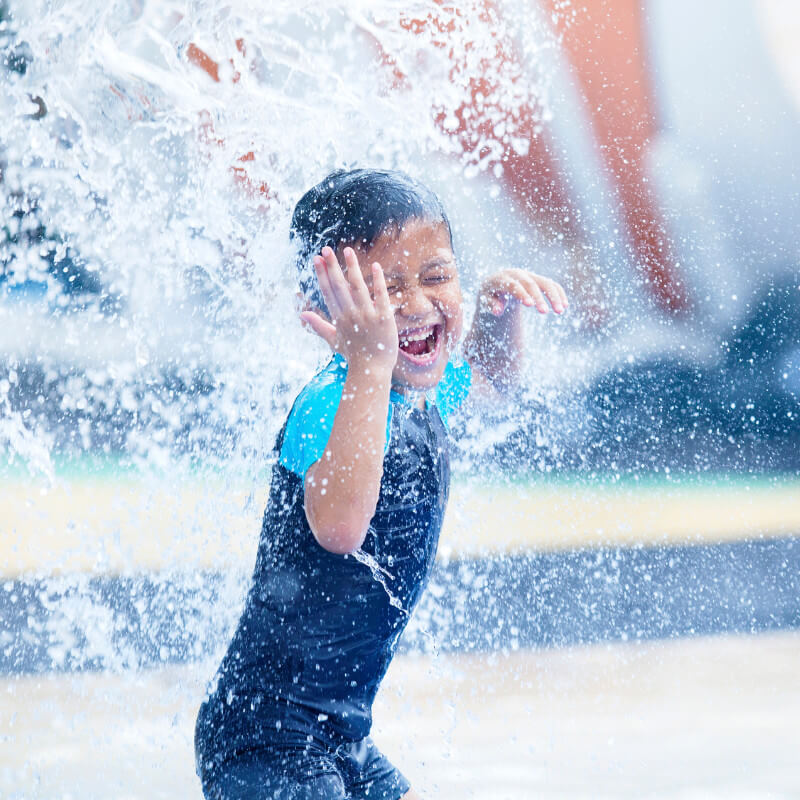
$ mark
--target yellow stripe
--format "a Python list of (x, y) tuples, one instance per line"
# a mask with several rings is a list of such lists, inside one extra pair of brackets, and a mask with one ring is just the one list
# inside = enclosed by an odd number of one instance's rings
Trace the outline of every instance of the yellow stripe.
[[(0, 488), (0, 575), (11, 578), (22, 574), (83, 572), (104, 573), (148, 571), (175, 568), (198, 569), (249, 568), (254, 559), (266, 489), (248, 505), (243, 491), (220, 484), (182, 481), (157, 483), (135, 478), (59, 481), (50, 489), (27, 482), (7, 480)], [(533, 485), (518, 486), (454, 483), (439, 554), (456, 557), (527, 550), (557, 550), (607, 545), (699, 543), (800, 534), (800, 481), (772, 485), (764, 483), (710, 486), (664, 485), (633, 486)]]
[(708, 543), (763, 537), (776, 537), (800, 533), (800, 481), (789, 484), (712, 486), (692, 485), (601, 486), (559, 485), (484, 488), (455, 484), (445, 527), (444, 547), (451, 547), (454, 555), (475, 555), (488, 552), (510, 552), (529, 549), (550, 551), (607, 545), (614, 546)]

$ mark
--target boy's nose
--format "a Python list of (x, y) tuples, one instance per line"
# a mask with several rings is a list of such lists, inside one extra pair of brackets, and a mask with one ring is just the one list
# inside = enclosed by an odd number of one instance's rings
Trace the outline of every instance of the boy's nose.
[(423, 287), (413, 287), (403, 291), (400, 307), (401, 313), (407, 317), (425, 317), (435, 308), (434, 304), (425, 291)]

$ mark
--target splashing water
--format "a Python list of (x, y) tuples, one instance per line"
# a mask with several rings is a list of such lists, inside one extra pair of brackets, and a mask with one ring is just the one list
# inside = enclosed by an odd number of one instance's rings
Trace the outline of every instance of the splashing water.
[[(139, 681), (144, 666), (160, 667), (138, 696), (151, 711), (164, 691), (190, 694), (183, 677), (209, 678), (238, 618), (253, 560), (274, 438), (297, 391), (324, 356), (322, 346), (297, 325), (288, 217), (298, 196), (333, 168), (361, 165), (404, 169), (434, 187), (451, 213), (466, 288), (499, 265), (555, 264), (533, 227), (497, 186), (508, 154), (529, 152), (514, 118), (530, 113), (532, 137), (552, 117), (549, 88), (560, 26), (539, 12), (546, 5), (565, 18), (576, 13), (567, 0), (539, 4), (481, 0), (340, 0), (162, 0), (0, 0), (0, 430), (2, 523), (10, 557), (1, 587), (0, 668), (9, 673), (105, 670)], [(652, 318), (633, 287), (612, 290), (632, 299), (616, 319), (617, 346), (582, 341), (576, 357), (560, 348), (571, 324), (551, 321), (533, 348), (537, 362), (573, 376), (623, 365), (586, 394), (546, 405), (533, 387), (521, 391), (519, 418), (498, 413), (453, 421), (467, 436), (452, 463), (487, 484), (486, 451), (502, 466), (526, 463), (539, 477), (553, 468), (608, 469), (611, 482), (661, 466), (665, 453), (702, 472), (714, 464), (769, 465), (758, 430), (777, 430), (796, 476), (799, 378), (796, 258), (788, 259), (789, 281), (761, 292), (746, 327), (740, 327), (741, 285), (780, 256), (730, 252), (714, 204), (731, 189), (731, 173), (695, 169), (680, 152), (693, 147), (690, 135), (670, 128), (672, 95), (663, 93), (667, 133), (659, 145), (661, 182), (678, 186), (669, 206), (690, 263), (712, 263), (707, 318), (736, 324), (725, 345), (728, 371), (633, 362), (637, 353), (659, 353), (670, 331)], [(795, 624), (796, 545), (762, 539), (762, 520), (750, 532), (761, 541), (717, 551), (665, 547), (624, 549), (614, 544), (612, 502), (630, 505), (628, 485), (612, 497), (539, 494), (538, 504), (521, 504), (509, 527), (533, 532), (522, 544), (576, 550), (565, 553), (489, 555), (466, 541), (517, 489), (506, 484), (488, 487), (491, 504), (450, 501), (463, 549), (449, 562), (447, 541), (429, 590), (407, 629), (405, 642), (422, 651), (506, 651), (619, 635), (624, 640)], [(81, 718), (91, 719), (90, 753), (109, 797), (121, 764), (151, 734), (126, 689), (111, 723), (125, 741), (118, 762), (108, 758), (89, 712), (104, 692), (83, 690), (74, 716), (48, 694), (38, 721), (12, 680), (28, 723), (65, 735), (41, 772), (59, 785), (40, 796), (62, 797), (68, 771), (51, 769), (77, 741)], [(607, 199), (592, 156), (582, 167), (596, 189), (579, 188), (591, 231), (575, 250), (598, 267), (577, 274), (606, 283), (624, 263), (614, 198)], [(762, 208), (790, 207), (777, 188), (746, 173), (748, 205), (719, 205), (735, 222), (764, 219), (764, 253), (773, 249), (777, 229)], [(762, 498), (784, 533), (797, 497), (796, 482)], [(752, 506), (755, 488), (744, 482), (717, 496), (718, 517)], [(718, 345), (700, 314), (696, 342), (677, 331), (681, 347), (713, 360)], [(364, 552), (354, 554), (400, 611), (391, 573)], [(26, 771), (36, 741), (13, 726), (9, 743)], [(163, 761), (165, 735), (138, 765), (152, 763), (162, 781), (179, 767)], [(593, 139), (582, 110), (553, 134)], [(694, 508), (694, 490), (674, 497), (667, 468), (668, 509)], [(723, 95), (705, 115), (705, 124), (724, 130)], [(469, 765), (494, 783), (485, 795), (493, 798), (501, 765)], [(511, 675), (515, 707), (523, 707), (524, 673)], [(719, 44), (702, 35), (702, 57), (714, 64)], [(579, 673), (554, 652), (552, 675)], [(488, 710), (486, 668), (482, 668), (476, 696)], [(752, 362), (792, 342), (767, 369)], [(504, 778), (536, 759), (519, 751)], [(672, 74), (653, 45), (652, 59), (662, 79)], [(762, 90), (751, 117), (769, 122)], [(685, 31), (703, 31), (701, 18), (688, 10)], [(734, 103), (737, 120), (747, 106), (747, 82)], [(174, 681), (165, 664), (194, 662)], [(772, 147), (763, 127), (758, 136), (761, 160)], [(554, 728), (529, 730), (538, 742), (554, 738)], [(625, 748), (610, 739), (606, 768)], [(661, 535), (669, 516), (642, 522)], [(758, 578), (766, 592), (775, 606), (758, 606)], [(506, 542), (502, 524), (489, 527), (490, 536)], [(613, 679), (631, 670), (624, 654)], [(670, 24), (678, 30), (682, 11), (671, 9)], [(698, 77), (698, 97), (714, 89)], [(593, 654), (583, 676), (597, 677)], [(589, 70), (603, 65), (581, 51)], [(28, 527), (13, 528), (24, 507)], [(791, 677), (790, 653), (780, 647)]]
[(43, 474), (50, 486), (54, 480), (54, 470), (50, 450), (49, 438), (46, 433), (37, 434), (26, 425), (23, 414), (12, 409), (8, 397), (9, 381), (3, 378), (0, 382), (0, 447), (6, 446), (11, 460), (16, 456), (23, 460), (33, 474)]
[(400, 600), (390, 589), (387, 582), (387, 578), (394, 581), (394, 576), (386, 569), (381, 566), (375, 558), (361, 549), (352, 552), (352, 556), (360, 563), (366, 566), (370, 571), (374, 580), (380, 584), (386, 593), (389, 599), (390, 605), (408, 615), (408, 611), (403, 606)]
[[(202, 485), (203, 500), (171, 532), (179, 540), (186, 529), (217, 525), (223, 542), (213, 568), (237, 570), (243, 577), (226, 601), (233, 610), (241, 600), (246, 571), (225, 516), (232, 492), (261, 497), (269, 448), (298, 386), (310, 376), (322, 352), (319, 345), (301, 332), (295, 320), (293, 258), (288, 238), (288, 216), (299, 195), (334, 167), (358, 164), (404, 169), (440, 185), (447, 204), (448, 183), (502, 170), (496, 135), (525, 103), (544, 119), (548, 114), (542, 57), (553, 44), (551, 29), (535, 12), (498, 19), (481, 0), (450, 6), (435, 2), (246, 2), (152, 2), (83, 0), (18, 4), (2, 30), (8, 47), (26, 54), (26, 69), (8, 73), (0, 83), (1, 159), (0, 203), (9, 226), (0, 253), (6, 298), (25, 297), (27, 302), (0, 304), (5, 329), (23, 332), (7, 343), (11, 367), (25, 382), (0, 394), (0, 446), (54, 480), (54, 464), (98, 455), (136, 473), (143, 487), (140, 506), (130, 510), (131, 525), (149, 529), (159, 511), (149, 500), (168, 483), (179, 497), (187, 486)], [(484, 125), (495, 126), (493, 137), (464, 125), (464, 112), (484, 75), (490, 75), (501, 100), (486, 109)], [(179, 562), (186, 575), (205, 565), (200, 546)], [(60, 638), (67, 642), (81, 641), (78, 613)], [(111, 623), (82, 637), (102, 656), (97, 631), (116, 629)], [(363, 560), (400, 609), (379, 566)], [(501, 56), (514, 47), (526, 74)], [(51, 650), (64, 651), (57, 631), (51, 631)]]
[[(255, 452), (276, 428), (275, 410), (285, 406), (288, 394), (308, 373), (315, 345), (274, 334), (293, 326), (293, 280), (287, 232), (288, 215), (297, 196), (335, 166), (360, 163), (419, 171), (419, 159), (452, 175), (499, 168), (497, 148), (486, 137), (454, 135), (458, 115), (487, 66), (495, 63), (505, 105), (496, 122), (528, 100), (545, 115), (543, 88), (529, 77), (523, 83), (499, 57), (503, 48), (520, 41), (529, 62), (549, 42), (545, 28), (535, 15), (515, 20), (518, 30), (485, 18), (481, 2), (459, 10), (434, 3), (272, 3), (267, 10), (250, 3), (32, 3), (15, 11), (13, 23), (32, 57), (25, 75), (1, 84), (0, 105), (4, 119), (6, 215), (32, 217), (59, 236), (58, 248), (73, 250), (102, 285), (81, 315), (69, 313), (52, 277), (19, 247), (5, 256), (12, 267), (9, 284), (45, 283), (46, 318), (60, 362), (100, 361), (93, 373), (71, 370), (69, 398), (87, 397), (89, 426), (81, 437), (59, 425), (59, 444), (82, 450), (103, 447), (127, 451), (141, 466), (166, 465), (175, 454), (220, 455), (227, 468), (232, 455)], [(91, 425), (104, 410), (116, 419), (137, 416), (136, 422), (116, 424), (117, 440)], [(31, 97), (44, 104), (45, 116), (33, 120)], [(179, 386), (162, 391), (164, 371)]]

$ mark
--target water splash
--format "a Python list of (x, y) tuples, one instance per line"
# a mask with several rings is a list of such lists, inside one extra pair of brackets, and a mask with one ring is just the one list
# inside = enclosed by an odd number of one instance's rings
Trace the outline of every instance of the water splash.
[[(11, 22), (31, 58), (25, 73), (0, 82), (0, 111), (5, 119), (3, 180), (0, 193), (8, 218), (36, 218), (62, 251), (72, 248), (101, 286), (94, 299), (80, 298), (88, 313), (57, 315), (62, 286), (16, 244), (4, 259), (14, 285), (34, 281), (46, 287), (40, 322), (51, 328), (47, 346), (57, 363), (101, 362), (92, 377), (70, 369), (71, 395), (95, 396), (98, 405), (138, 417), (110, 447), (133, 451), (143, 466), (196, 448), (232, 429), (238, 452), (256, 453), (277, 428), (278, 418), (247, 398), (268, 398), (276, 411), (286, 408), (289, 393), (308, 373), (318, 350), (300, 335), (294, 318), (292, 260), (287, 234), (288, 214), (298, 195), (337, 165), (360, 163), (462, 177), (499, 167), (497, 144), (478, 132), (468, 140), (453, 127), (479, 76), (495, 68), (495, 79), (503, 88), (504, 111), (487, 109), (487, 123), (503, 126), (503, 117), (526, 101), (546, 117), (546, 87), (537, 64), (554, 37), (536, 13), (488, 22), (483, 3), (473, 0), (458, 9), (433, 2), (274, 2), (268, 7), (243, 1), (215, 2), (23, 4)], [(502, 49), (522, 46), (529, 69), (524, 82), (504, 64)], [(159, 392), (165, 368), (183, 391)], [(85, 444), (74, 437), (66, 444), (84, 451), (104, 444), (92, 435)], [(273, 334), (294, 328), (300, 342)], [(233, 449), (222, 446), (221, 461), (228, 465)], [(187, 394), (209, 400), (187, 403)]]
[[(25, 54), (26, 67), (0, 77), (0, 114), (5, 122), (0, 151), (0, 206), (9, 226), (0, 248), (1, 328), (16, 334), (2, 345), (15, 357), (21, 385), (1, 397), (0, 445), (52, 477), (52, 459), (76, 461), (96, 454), (143, 477), (142, 505), (131, 513), (131, 525), (150, 530), (150, 515), (163, 514), (148, 501), (166, 477), (211, 483), (198, 516), (220, 516), (220, 537), (231, 536), (219, 510), (232, 491), (261, 496), (269, 450), (294, 394), (323, 356), (320, 344), (302, 333), (295, 317), (293, 258), (288, 236), (288, 214), (299, 195), (334, 167), (357, 164), (402, 168), (437, 184), (447, 204), (453, 181), (501, 170), (496, 137), (459, 131), (459, 114), (471, 101), (476, 81), (488, 73), (502, 90), (503, 105), (486, 109), (487, 123), (500, 130), (507, 115), (527, 102), (544, 118), (549, 114), (543, 55), (555, 43), (548, 21), (532, 13), (489, 20), (483, 0), (453, 6), (427, 0), (417, 2), (348, 0), (342, 3), (197, 0), (55, 3), (36, 0), (16, 6), (2, 33), (10, 48)], [(520, 52), (527, 74), (513, 73), (502, 56), (509, 47)], [(377, 564), (365, 563), (385, 588), (394, 607), (403, 608)], [(205, 568), (198, 548), (185, 568)], [(234, 559), (214, 568), (245, 571)]]
[(386, 593), (389, 599), (390, 605), (408, 615), (409, 613), (403, 606), (399, 598), (392, 592), (387, 583), (387, 579), (394, 580), (394, 576), (386, 569), (379, 564), (375, 558), (361, 549), (353, 551), (351, 555), (360, 563), (366, 566), (370, 571), (374, 580), (380, 584)]
[[(26, 424), (26, 414), (12, 409), (8, 396), (10, 381), (4, 377), (0, 382), (0, 448), (5, 447), (8, 451), (8, 461), (13, 464), (15, 458), (20, 458), (27, 466), (31, 473), (44, 475), (49, 486), (53, 484), (55, 476), (50, 450), (51, 442), (47, 433), (33, 430)], [(16, 371), (10, 370), (11, 379), (16, 381)]]

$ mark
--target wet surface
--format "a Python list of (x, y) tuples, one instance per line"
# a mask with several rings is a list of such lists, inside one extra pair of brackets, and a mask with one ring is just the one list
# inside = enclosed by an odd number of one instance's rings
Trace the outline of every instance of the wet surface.
[[(394, 662), (377, 702), (374, 736), (380, 746), (427, 797), (496, 800), (538, 798), (790, 798), (800, 796), (800, 729), (795, 722), (800, 718), (800, 633), (782, 633), (741, 637), (717, 637), (481, 655), (401, 656)], [(97, 673), (5, 678), (0, 686), (0, 796), (7, 798), (150, 798), (201, 797), (192, 762), (192, 725), (210, 667), (194, 664), (124, 675)]]

